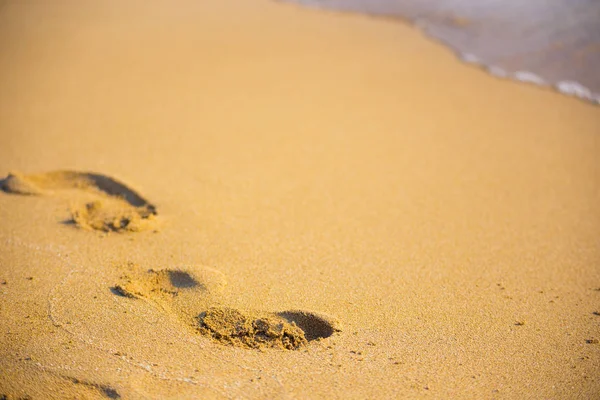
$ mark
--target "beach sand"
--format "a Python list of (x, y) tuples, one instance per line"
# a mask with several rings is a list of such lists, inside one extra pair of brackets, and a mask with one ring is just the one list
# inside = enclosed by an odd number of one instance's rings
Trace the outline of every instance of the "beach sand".
[(544, 89), (501, 80), (457, 61), (451, 51), (426, 39), (414, 29), (395, 21), (317, 11), (264, 0), (204, 2), (93, 1), (8, 1), (0, 4), (0, 174), (4, 191), (0, 193), (0, 396), (7, 398), (346, 398), (598, 398), (600, 388), (600, 107)]
[(592, 0), (394, 0), (280, 0), (298, 3), (313, 7), (361, 13), (387, 18), (398, 18), (411, 23), (426, 35), (452, 48), (461, 60), (480, 66), (495, 76), (543, 86), (551, 86), (560, 92), (600, 104), (600, 74), (597, 69), (600, 64), (600, 2)]

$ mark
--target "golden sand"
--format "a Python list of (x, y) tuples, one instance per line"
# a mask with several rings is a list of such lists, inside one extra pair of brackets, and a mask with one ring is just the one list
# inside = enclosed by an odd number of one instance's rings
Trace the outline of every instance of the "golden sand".
[[(10, 398), (129, 398), (596, 398), (600, 392), (600, 162), (600, 108), (538, 88), (501, 81), (456, 61), (452, 53), (398, 22), (309, 10), (268, 1), (96, 2), (63, 0), (59, 2), (4, 1), (0, 8), (0, 173), (5, 178), (0, 196), (0, 394)], [(133, 214), (152, 225), (150, 229), (126, 229)], [(121, 189), (115, 192), (90, 177), (101, 176)], [(8, 176), (12, 170), (22, 171), (19, 180)]]

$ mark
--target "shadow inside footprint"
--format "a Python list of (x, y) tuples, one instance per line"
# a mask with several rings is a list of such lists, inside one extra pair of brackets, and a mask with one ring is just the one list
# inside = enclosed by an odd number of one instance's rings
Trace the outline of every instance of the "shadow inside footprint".
[(179, 270), (168, 270), (168, 274), (170, 282), (174, 287), (179, 288), (192, 288), (196, 287), (200, 285), (189, 273)]
[(156, 207), (145, 199), (135, 191), (124, 184), (110, 177), (104, 175), (92, 173), (77, 173), (82, 175), (91, 182), (92, 187), (94, 187), (110, 196), (120, 197), (136, 208), (143, 210), (143, 213), (142, 217), (146, 217), (150, 215), (157, 215)]
[(299, 310), (292, 310), (277, 313), (277, 315), (292, 323), (295, 323), (304, 333), (307, 340), (311, 341), (319, 339), (328, 338), (336, 332), (341, 330), (338, 322), (326, 316), (310, 312)]

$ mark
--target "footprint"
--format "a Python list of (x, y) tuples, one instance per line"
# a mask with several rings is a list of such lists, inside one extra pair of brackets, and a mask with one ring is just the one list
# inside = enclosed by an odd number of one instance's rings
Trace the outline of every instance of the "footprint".
[(305, 311), (291, 311), (272, 313), (243, 312), (234, 308), (222, 307), (211, 307), (197, 316), (198, 331), (202, 334), (208, 336), (224, 344), (257, 349), (266, 347), (296, 350), (306, 345), (310, 341), (326, 338), (339, 330), (339, 324), (328, 317)]
[(113, 294), (132, 299), (141, 299), (152, 302), (164, 310), (174, 313), (194, 331), (224, 344), (247, 348), (277, 348), (291, 350), (296, 350), (305, 346), (311, 341), (327, 338), (341, 329), (339, 323), (327, 316), (306, 311), (296, 310), (277, 312), (244, 311), (220, 305), (218, 295), (225, 287), (224, 281), (216, 279), (217, 270), (201, 270), (203, 277), (191, 271), (167, 269), (158, 270), (135, 271), (136, 266), (130, 266), (130, 271), (121, 277), (120, 281), (111, 288)]
[(12, 173), (0, 182), (1, 189), (8, 193), (24, 195), (44, 195), (56, 190), (69, 189), (77, 189), (99, 195), (104, 199), (91, 202), (81, 206), (76, 206), (71, 210), (72, 218), (70, 222), (84, 229), (121, 232), (126, 231), (137, 231), (149, 228), (148, 222), (152, 220), (157, 213), (156, 207), (130, 188), (114, 179), (104, 175), (72, 171), (54, 171), (49, 173), (25, 175), (18, 173)]
[(212, 302), (224, 289), (227, 284), (225, 277), (222, 273), (212, 268), (200, 266), (189, 266), (173, 269), (145, 269), (135, 264), (130, 263), (123, 267), (123, 272), (118, 281), (111, 289), (113, 294), (132, 299), (142, 299), (150, 302), (166, 311), (176, 313), (178, 317), (189, 323), (193, 316), (187, 310), (201, 308)]

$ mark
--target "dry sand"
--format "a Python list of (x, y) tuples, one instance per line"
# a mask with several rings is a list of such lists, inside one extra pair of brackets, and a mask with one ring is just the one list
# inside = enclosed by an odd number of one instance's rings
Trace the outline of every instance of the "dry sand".
[(0, 173), (5, 178), (0, 198), (0, 394), (8, 398), (510, 398), (598, 398), (600, 388), (600, 108), (538, 88), (498, 80), (456, 61), (452, 53), (398, 22), (313, 11), (262, 0), (156, 2), (140, 1), (9, 1), (0, 2)]

